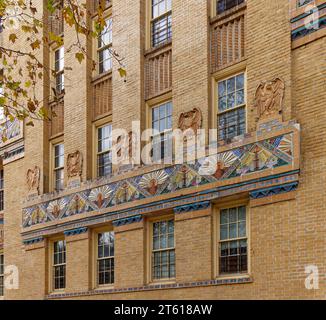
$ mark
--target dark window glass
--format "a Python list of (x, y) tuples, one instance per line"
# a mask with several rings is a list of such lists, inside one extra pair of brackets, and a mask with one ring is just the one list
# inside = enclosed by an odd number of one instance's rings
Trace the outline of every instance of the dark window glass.
[(114, 232), (106, 232), (98, 234), (98, 246), (97, 269), (97, 277), (98, 285), (106, 285), (114, 283)]
[(159, 161), (162, 159), (171, 159), (172, 155), (172, 135), (171, 131), (172, 127), (172, 102), (168, 102), (163, 104), (152, 109), (152, 129), (154, 130), (153, 143), (153, 162)]
[(106, 24), (106, 25), (101, 33), (101, 34), (98, 39), (98, 54), (99, 72), (100, 74), (110, 70), (112, 69), (112, 56), (110, 52), (110, 48), (112, 45), (112, 18), (109, 18), (105, 20)]
[(218, 130), (219, 140), (224, 140), (231, 139), (237, 136), (244, 134), (246, 130), (245, 88), (245, 75), (246, 74), (242, 73), (224, 80), (218, 82), (217, 86), (218, 98)]
[(107, 125), (100, 128), (98, 128), (98, 133), (97, 156), (97, 173), (98, 177), (101, 177), (109, 175), (112, 173), (112, 150), (111, 152), (112, 144), (112, 125)]
[(55, 242), (54, 241), (53, 254), (53, 286), (54, 290), (58, 290), (65, 289), (66, 285), (66, 242), (63, 240)]
[(54, 187), (56, 191), (59, 191), (64, 189), (64, 146), (63, 144), (59, 144), (54, 147)]
[(220, 230), (219, 273), (222, 274), (233, 274), (246, 273), (248, 270), (248, 260), (246, 221), (246, 207), (240, 207), (221, 210), (220, 215)]
[(171, 12), (172, 0), (152, 0), (152, 23), (151, 21), (152, 46), (154, 47), (169, 41), (172, 37), (172, 16)]
[(162, 221), (153, 223), (153, 235), (152, 242), (153, 240), (152, 253), (152, 276), (153, 280), (167, 279), (175, 277), (175, 250), (174, 227), (174, 220), (170, 220), (166, 221)]
[(59, 94), (63, 92), (64, 88), (64, 47), (62, 47), (55, 51), (55, 74), (56, 92)]

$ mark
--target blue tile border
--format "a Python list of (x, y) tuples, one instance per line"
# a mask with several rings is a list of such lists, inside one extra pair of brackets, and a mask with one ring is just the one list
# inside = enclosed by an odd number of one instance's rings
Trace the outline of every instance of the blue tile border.
[(297, 190), (298, 186), (298, 182), (292, 182), (294, 183), (285, 184), (268, 188), (257, 190), (250, 192), (250, 198), (253, 199), (258, 199), (270, 196), (286, 193)]
[(25, 240), (23, 242), (24, 246), (25, 244), (26, 246), (35, 244), (40, 243), (44, 241), (44, 237), (39, 237), (37, 238), (36, 238)]
[(253, 180), (234, 185), (212, 188), (212, 189), (178, 197), (136, 207), (102, 214), (97, 216), (90, 216), (80, 220), (69, 222), (47, 227), (37, 230), (22, 233), (23, 240), (28, 240), (29, 238), (33, 238), (51, 235), (71, 230), (107, 223), (137, 216), (141, 216), (147, 213), (154, 212), (160, 210), (173, 210), (177, 207), (183, 207), (187, 205), (193, 205), (199, 202), (205, 202), (243, 192), (252, 192), (252, 189), (262, 190), (267, 188), (272, 184), (282, 185), (298, 181), (299, 170), (295, 170), (289, 172)]
[(87, 227), (81, 227), (83, 228), (79, 228), (70, 230), (64, 232), (64, 234), (66, 237), (78, 235), (85, 233), (89, 230), (88, 229)]
[(130, 217), (117, 220), (114, 220), (112, 223), (114, 227), (118, 227), (126, 225), (135, 223), (140, 222), (143, 220), (143, 216), (141, 215), (135, 215), (137, 216), (132, 216)]
[(210, 207), (211, 203), (210, 201), (203, 201), (205, 202), (200, 202), (181, 206), (174, 208), (174, 212), (177, 214), (185, 213), (190, 212), (202, 210), (208, 209)]

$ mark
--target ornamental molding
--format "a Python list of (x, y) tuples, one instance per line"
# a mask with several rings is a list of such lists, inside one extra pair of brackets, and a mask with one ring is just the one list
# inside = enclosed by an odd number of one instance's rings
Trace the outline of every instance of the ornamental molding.
[(211, 202), (209, 201), (205, 201), (203, 202), (193, 203), (188, 205), (176, 207), (174, 210), (175, 214), (178, 214), (191, 212), (195, 211), (204, 210), (210, 208), (211, 204)]
[(97, 225), (111, 223), (114, 221), (155, 212), (160, 212), (164, 210), (172, 210), (177, 207), (193, 204), (196, 202), (212, 201), (237, 194), (246, 192), (248, 193), (252, 191), (282, 184), (286, 184), (298, 181), (299, 177), (299, 171), (289, 172), (249, 181), (232, 185), (214, 188), (187, 196), (180, 196), (171, 198), (146, 205), (132, 207), (132, 208), (94, 215), (89, 215), (89, 216), (76, 221), (64, 222), (50, 226), (45, 224), (41, 226), (43, 228), (22, 232), (23, 239), (27, 239), (45, 236), (49, 236), (71, 230), (87, 227), (89, 228)]
[(182, 130), (183, 132), (188, 130), (191, 129), (193, 134), (197, 135), (198, 130), (202, 127), (202, 113), (200, 109), (196, 108), (193, 109), (193, 110), (186, 112), (180, 114), (178, 124), (178, 128)]
[(28, 170), (26, 174), (26, 182), (28, 189), (29, 194), (39, 194), (40, 183), (41, 169), (37, 166), (36, 166), (32, 169), (28, 169)]
[(81, 227), (83, 228), (79, 228), (71, 230), (65, 231), (64, 234), (66, 237), (78, 235), (83, 234), (87, 232), (88, 232), (88, 228), (86, 227)]
[(256, 183), (256, 178), (271, 180), (273, 176), (292, 172), (299, 169), (300, 140), (300, 129), (298, 125), (293, 123), (272, 123), (277, 127), (277, 131), (272, 130), (267, 126), (254, 134), (248, 135), (241, 140), (231, 145), (218, 147), (219, 152), (210, 156), (196, 160), (191, 163), (179, 164), (163, 167), (143, 168), (127, 174), (105, 179), (101, 181), (90, 181), (83, 183), (78, 189), (67, 190), (62, 194), (44, 195), (32, 200), (22, 211), (22, 225), (24, 230), (40, 228), (78, 219), (78, 215), (89, 216), (103, 214), (113, 214), (126, 211), (130, 212), (140, 211), (134, 215), (145, 213), (158, 207), (167, 205), (166, 202), (170, 202), (169, 207), (172, 208), (195, 202), (206, 201), (211, 199), (200, 199), (186, 203), (173, 203), (184, 196), (192, 198), (199, 192), (203, 193), (215, 190), (222, 190), (223, 194), (229, 192), (234, 194), (238, 190), (252, 191), (256, 189), (260, 189), (265, 186)]
[(141, 215), (136, 215), (138, 216), (133, 216), (126, 218), (121, 219), (113, 221), (112, 223), (114, 227), (120, 227), (122, 226), (131, 224), (141, 222), (143, 220), (143, 216)]
[(254, 104), (257, 111), (257, 114), (259, 121), (270, 118), (274, 116), (278, 116), (282, 113), (284, 96), (285, 94), (285, 82), (281, 79), (277, 77), (276, 79), (261, 82), (256, 91), (255, 96), (255, 100)]
[(83, 163), (83, 157), (81, 152), (77, 150), (76, 152), (72, 153), (67, 156), (67, 168), (68, 178), (74, 178), (79, 177), (82, 175)]
[(298, 182), (294, 182), (292, 183), (286, 184), (263, 189), (257, 190), (250, 192), (250, 198), (253, 199), (258, 199), (262, 198), (276, 195), (286, 193), (297, 190), (298, 186)]
[(40, 237), (31, 239), (23, 240), (23, 244), (27, 246), (32, 245), (43, 242), (46, 239), (43, 237)]

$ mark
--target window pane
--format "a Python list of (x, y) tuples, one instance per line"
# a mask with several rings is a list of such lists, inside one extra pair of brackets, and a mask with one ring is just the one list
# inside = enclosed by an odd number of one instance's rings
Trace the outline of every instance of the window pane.
[(237, 136), (244, 134), (246, 129), (245, 109), (244, 107), (231, 111), (227, 112), (223, 114), (219, 115), (218, 124), (219, 141), (220, 140), (222, 140), (231, 139)]
[(153, 242), (152, 265), (152, 275), (153, 279), (159, 279), (170, 278), (175, 277), (175, 263), (174, 240), (174, 223), (173, 219), (168, 221), (162, 221), (153, 223)]
[(224, 241), (219, 244), (219, 270), (220, 274), (235, 273), (240, 273), (247, 272), (247, 239), (239, 240), (237, 239), (246, 237), (246, 206), (221, 210), (220, 217), (220, 241)]
[(172, 18), (171, 14), (168, 15), (163, 17), (156, 20), (152, 23), (152, 46), (154, 47), (164, 43), (172, 39)]

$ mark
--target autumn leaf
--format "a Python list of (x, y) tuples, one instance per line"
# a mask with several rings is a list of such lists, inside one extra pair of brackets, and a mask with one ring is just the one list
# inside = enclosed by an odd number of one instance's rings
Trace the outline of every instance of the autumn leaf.
[(16, 34), (14, 33), (13, 33), (9, 35), (9, 41), (11, 41), (12, 43), (16, 43), (15, 42), (18, 38)]
[(79, 52), (80, 53), (76, 53), (75, 56), (79, 63), (83, 63), (82, 62), (84, 59), (85, 58), (83, 53)]
[(121, 77), (126, 77), (127, 75), (127, 73), (125, 69), (123, 68), (119, 68), (118, 71)]

